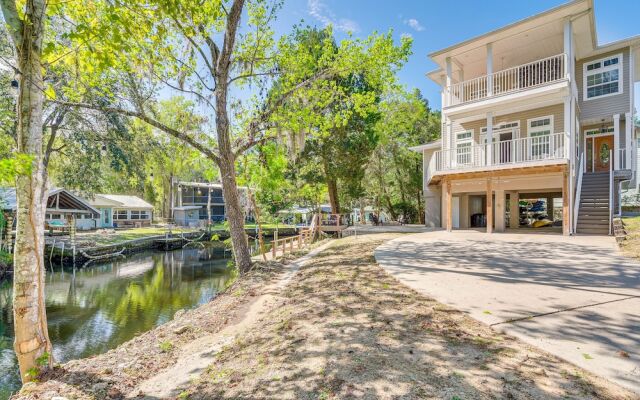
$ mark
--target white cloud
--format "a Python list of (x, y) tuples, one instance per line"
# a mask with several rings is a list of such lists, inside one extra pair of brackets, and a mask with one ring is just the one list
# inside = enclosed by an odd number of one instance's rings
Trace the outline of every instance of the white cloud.
[(331, 24), (336, 29), (343, 32), (350, 32), (357, 33), (360, 29), (358, 23), (352, 20), (344, 18), (337, 18), (333, 12), (329, 8), (329, 7), (320, 0), (308, 0), (308, 11), (311, 16), (326, 26)]
[(420, 32), (421, 31), (425, 30), (425, 27), (422, 25), (420, 23), (417, 19), (411, 18), (409, 19), (404, 21), (405, 23), (406, 24), (416, 31)]

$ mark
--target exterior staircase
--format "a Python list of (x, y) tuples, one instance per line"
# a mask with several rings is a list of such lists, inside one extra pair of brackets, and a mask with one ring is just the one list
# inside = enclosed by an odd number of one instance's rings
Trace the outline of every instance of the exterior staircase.
[(579, 212), (576, 231), (580, 234), (594, 234), (609, 235), (610, 214), (609, 193), (609, 186), (610, 172), (599, 172), (597, 173), (585, 173), (582, 178)]

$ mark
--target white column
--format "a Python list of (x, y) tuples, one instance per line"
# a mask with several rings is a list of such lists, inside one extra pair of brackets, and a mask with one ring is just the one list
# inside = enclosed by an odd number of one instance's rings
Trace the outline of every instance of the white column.
[(486, 46), (486, 59), (487, 81), (487, 97), (493, 96), (493, 50), (492, 43), (488, 43)]
[(565, 153), (565, 157), (571, 159), (571, 124), (571, 97), (567, 95), (564, 99), (564, 104), (563, 115), (564, 113), (563, 121), (564, 141)]
[(632, 141), (633, 125), (634, 123), (632, 117), (632, 113), (625, 113), (625, 154), (626, 160), (625, 169), (632, 169)]
[(614, 159), (614, 167), (616, 170), (620, 169), (622, 164), (619, 155), (619, 150), (622, 146), (620, 135), (620, 114), (616, 114), (613, 116), (614, 128), (614, 151), (613, 155)]
[(452, 62), (450, 57), (446, 57), (446, 81), (445, 94), (446, 106), (451, 105), (451, 95), (452, 73)]
[(493, 115), (491, 111), (486, 114), (486, 120), (487, 130), (486, 137), (487, 145), (486, 158), (487, 156), (486, 165), (493, 165)]
[(566, 63), (565, 67), (567, 72), (567, 78), (571, 81), (573, 74), (573, 60), (574, 58), (573, 51), (572, 28), (572, 23), (570, 19), (566, 19), (564, 24), (563, 39), (564, 47), (563, 49), (566, 56)]

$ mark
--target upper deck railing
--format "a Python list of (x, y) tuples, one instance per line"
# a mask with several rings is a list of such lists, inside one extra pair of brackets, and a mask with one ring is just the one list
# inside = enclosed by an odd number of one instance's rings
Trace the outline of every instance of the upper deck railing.
[(567, 77), (567, 65), (565, 53), (499, 71), (469, 80), (453, 84), (445, 89), (445, 106), (453, 106), (491, 98), (497, 96), (521, 91), (560, 81)]
[(505, 166), (521, 164), (533, 164), (546, 161), (568, 159), (568, 153), (568, 141), (566, 133), (550, 134), (496, 142), (490, 145), (486, 144), (475, 144), (471, 146), (435, 151), (430, 162), (430, 168), (429, 179), (435, 174), (462, 171), (472, 169), (490, 169), (499, 166)]

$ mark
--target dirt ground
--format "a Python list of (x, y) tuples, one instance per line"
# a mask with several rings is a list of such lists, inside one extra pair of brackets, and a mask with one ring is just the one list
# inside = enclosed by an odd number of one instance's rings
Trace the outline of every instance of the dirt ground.
[(375, 263), (372, 250), (395, 234), (352, 237), (337, 241), (300, 271), (285, 290), (274, 308), (265, 316), (259, 328), (246, 332), (217, 354), (215, 361), (180, 397), (198, 399), (222, 398), (333, 399), (361, 398), (374, 399), (580, 399), (632, 399), (633, 394), (513, 338), (498, 333), (463, 314), (416, 293), (394, 280)]
[[(143, 397), (137, 390), (156, 376), (178, 365), (181, 349), (210, 353), (209, 366), (175, 391), (178, 399), (448, 399), (633, 399), (638, 397), (621, 388), (508, 336), (500, 334), (460, 312), (421, 295), (399, 283), (375, 263), (372, 250), (398, 234), (377, 234), (340, 239), (312, 259), (284, 286), (266, 295), (264, 289), (282, 281), (282, 267), (272, 262), (270, 271), (257, 271), (237, 283), (212, 302), (178, 316), (171, 322), (144, 334), (108, 353), (88, 359), (69, 362), (43, 377), (43, 383), (27, 386), (16, 399), (50, 399), (54, 396), (88, 399), (122, 398), (128, 395)], [(223, 346), (214, 349), (204, 338), (234, 324), (243, 313), (254, 318)], [(250, 313), (251, 306), (267, 295), (270, 300), (260, 313)], [(204, 348), (194, 348), (201, 342)]]

